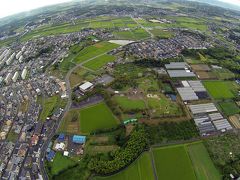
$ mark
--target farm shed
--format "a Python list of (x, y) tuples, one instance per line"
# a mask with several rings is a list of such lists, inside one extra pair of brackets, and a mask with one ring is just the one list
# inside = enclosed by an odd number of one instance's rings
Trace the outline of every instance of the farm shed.
[(213, 103), (207, 103), (205, 104), (189, 105), (189, 107), (191, 111), (194, 115), (196, 114), (207, 113), (214, 112), (218, 111), (216, 107)]

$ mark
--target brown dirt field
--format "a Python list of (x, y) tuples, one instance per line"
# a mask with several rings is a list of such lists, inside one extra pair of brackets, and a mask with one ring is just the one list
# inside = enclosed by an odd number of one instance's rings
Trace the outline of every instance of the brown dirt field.
[(211, 70), (209, 66), (205, 64), (194, 64), (192, 66), (191, 64), (191, 68), (194, 70), (192, 71), (210, 71)]
[(98, 48), (100, 48), (104, 46), (100, 44), (99, 44), (95, 44), (94, 46)]
[(235, 128), (240, 129), (240, 115), (234, 115), (229, 117), (230, 122), (234, 125)]
[(134, 125), (133, 124), (129, 124), (125, 126), (126, 128), (126, 136), (128, 136), (132, 131), (134, 127)]
[(67, 132), (74, 134), (79, 133), (80, 132), (79, 127), (79, 123), (77, 122), (72, 122), (68, 124), (66, 128)]
[(211, 72), (201, 71), (197, 71), (196, 73), (199, 79), (216, 79), (216, 76)]
[(92, 142), (101, 143), (107, 143), (109, 141), (109, 137), (105, 136), (99, 136), (97, 137), (91, 137), (90, 141)]

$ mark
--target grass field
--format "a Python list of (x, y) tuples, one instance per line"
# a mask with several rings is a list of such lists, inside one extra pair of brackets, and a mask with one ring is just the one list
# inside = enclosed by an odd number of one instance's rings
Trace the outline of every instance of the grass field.
[(94, 180), (154, 180), (154, 176), (152, 167), (151, 163), (151, 159), (150, 154), (146, 152), (137, 160), (126, 169), (114, 175), (105, 177), (95, 177)]
[(79, 63), (83, 62), (91, 58), (93, 58), (97, 56), (105, 53), (118, 47), (119, 47), (119, 45), (107, 42), (100, 42), (98, 43), (97, 43), (93, 45), (87, 47), (82, 50), (74, 60), (74, 62)]
[(42, 121), (45, 121), (47, 117), (51, 115), (58, 102), (59, 97), (57, 96), (53, 96), (46, 99), (43, 99), (42, 102), (42, 108), (43, 108), (40, 115), (39, 119)]
[(139, 40), (144, 39), (150, 37), (150, 36), (145, 30), (141, 28), (136, 28), (138, 29), (134, 29), (123, 31), (114, 31), (113, 33), (115, 37), (119, 39), (130, 40)]
[(76, 163), (76, 162), (72, 160), (68, 157), (64, 157), (60, 152), (57, 152), (53, 160), (53, 162), (49, 162), (48, 165), (50, 168), (51, 169), (50, 172), (51, 175), (56, 175), (60, 172), (69, 168), (70, 167), (74, 166)]
[(87, 62), (84, 64), (82, 65), (84, 66), (95, 71), (99, 70), (101, 68), (105, 65), (110, 62), (113, 62), (116, 58), (114, 56), (106, 54), (103, 55), (92, 60)]
[(196, 176), (198, 180), (220, 180), (221, 178), (221, 176), (219, 172), (214, 165), (205, 147), (202, 143), (195, 143), (187, 146), (188, 152), (192, 162), (195, 172)]
[(117, 102), (117, 103), (123, 111), (139, 110), (143, 110), (147, 108), (146, 107), (144, 101), (140, 99), (129, 99), (128, 97), (124, 96), (114, 96), (113, 100)]
[(219, 104), (220, 108), (225, 115), (228, 116), (229, 116), (240, 113), (240, 109), (236, 104), (236, 103), (232, 101), (227, 101), (229, 102), (220, 102)]
[(84, 81), (86, 80), (87, 81), (91, 81), (95, 79), (95, 74), (94, 74), (91, 72), (87, 70), (80, 67), (76, 69), (75, 69), (72, 73), (69, 78), (70, 84), (70, 85), (72, 88), (78, 85)]
[(80, 110), (80, 131), (83, 133), (90, 133), (96, 130), (101, 129), (105, 129), (115, 127), (118, 123), (117, 119), (114, 117), (111, 111), (107, 106), (105, 103), (99, 103), (99, 104), (86, 108)]
[(182, 144), (177, 146), (172, 146), (160, 148), (157, 148), (153, 149), (153, 155), (158, 177), (158, 179), (162, 179), (164, 180), (166, 179), (173, 180), (177, 179), (182, 180), (195, 180), (196, 178), (193, 167), (192, 166), (191, 161), (185, 148)]
[(153, 29), (149, 31), (155, 36), (163, 39), (170, 38), (174, 36), (174, 34), (168, 31), (156, 28)]
[(234, 82), (228, 81), (204, 81), (203, 83), (205, 87), (208, 91), (211, 96), (215, 99), (230, 99), (235, 97), (236, 90), (236, 86), (235, 86)]

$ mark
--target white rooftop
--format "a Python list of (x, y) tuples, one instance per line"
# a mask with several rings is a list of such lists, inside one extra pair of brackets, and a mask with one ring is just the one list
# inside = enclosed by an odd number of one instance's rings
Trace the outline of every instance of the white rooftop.
[(87, 82), (83, 84), (78, 87), (82, 90), (83, 90), (83, 91), (88, 89), (93, 86), (93, 84), (89, 82)]

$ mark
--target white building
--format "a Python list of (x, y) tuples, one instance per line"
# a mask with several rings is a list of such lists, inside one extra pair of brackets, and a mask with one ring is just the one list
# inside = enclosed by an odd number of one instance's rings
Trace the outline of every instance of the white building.
[(85, 92), (93, 88), (93, 84), (90, 82), (86, 82), (78, 87), (80, 88), (79, 89), (83, 92)]
[(26, 66), (22, 72), (21, 77), (23, 80), (26, 78), (27, 73), (27, 69)]
[(8, 59), (6, 62), (7, 65), (10, 65), (15, 56), (15, 51)]
[(11, 79), (11, 73), (8, 73), (4, 80), (6, 84), (9, 84)]
[(19, 72), (17, 72), (19, 71), (15, 72), (13, 78), (12, 76), (12, 81), (15, 82), (16, 82), (19, 76)]
[(22, 51), (21, 51), (17, 53), (16, 58), (17, 59), (19, 59), (22, 54)]

